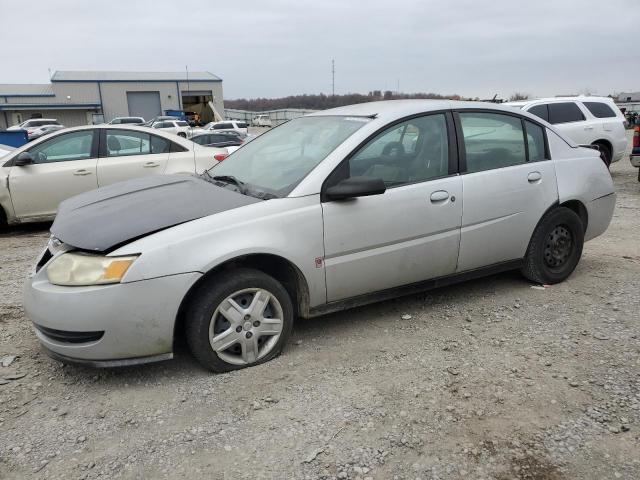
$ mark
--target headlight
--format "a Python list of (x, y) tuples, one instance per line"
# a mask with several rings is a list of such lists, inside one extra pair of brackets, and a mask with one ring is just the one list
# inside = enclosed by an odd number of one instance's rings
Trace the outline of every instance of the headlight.
[(56, 258), (47, 268), (47, 275), (50, 283), (57, 285), (70, 286), (80, 286), (110, 284), (120, 282), (131, 265), (138, 256), (114, 257), (100, 256), (88, 254), (76, 253), (64, 253)]

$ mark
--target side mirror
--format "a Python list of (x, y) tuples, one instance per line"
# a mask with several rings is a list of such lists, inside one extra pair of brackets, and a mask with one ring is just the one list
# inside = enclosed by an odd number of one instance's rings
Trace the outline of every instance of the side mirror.
[(330, 200), (341, 200), (358, 197), (383, 194), (386, 190), (386, 187), (382, 179), (378, 178), (364, 177), (352, 177), (344, 180), (333, 186), (328, 188), (325, 192), (326, 198)]
[(32, 155), (28, 152), (21, 152), (14, 161), (14, 166), (22, 166), (31, 165), (35, 163), (33, 158)]

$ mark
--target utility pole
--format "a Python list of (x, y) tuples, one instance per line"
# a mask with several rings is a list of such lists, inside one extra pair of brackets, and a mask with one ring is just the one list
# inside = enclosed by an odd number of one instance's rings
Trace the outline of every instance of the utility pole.
[(335, 96), (335, 62), (333, 58), (332, 61), (332, 96)]

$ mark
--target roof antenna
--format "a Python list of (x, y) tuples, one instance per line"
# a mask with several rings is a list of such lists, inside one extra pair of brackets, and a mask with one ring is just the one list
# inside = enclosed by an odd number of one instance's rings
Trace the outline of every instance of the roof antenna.
[(186, 72), (187, 90), (187, 96), (189, 96), (190, 89), (189, 78), (188, 67), (186, 64), (185, 68)]

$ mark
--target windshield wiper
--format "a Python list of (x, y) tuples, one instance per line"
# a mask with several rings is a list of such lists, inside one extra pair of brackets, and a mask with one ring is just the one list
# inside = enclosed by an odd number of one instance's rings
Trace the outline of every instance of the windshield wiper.
[(204, 172), (213, 180), (224, 182), (228, 184), (232, 184), (236, 186), (241, 194), (246, 194), (246, 190), (244, 182), (238, 180), (235, 176), (227, 175), (211, 176), (208, 171)]

